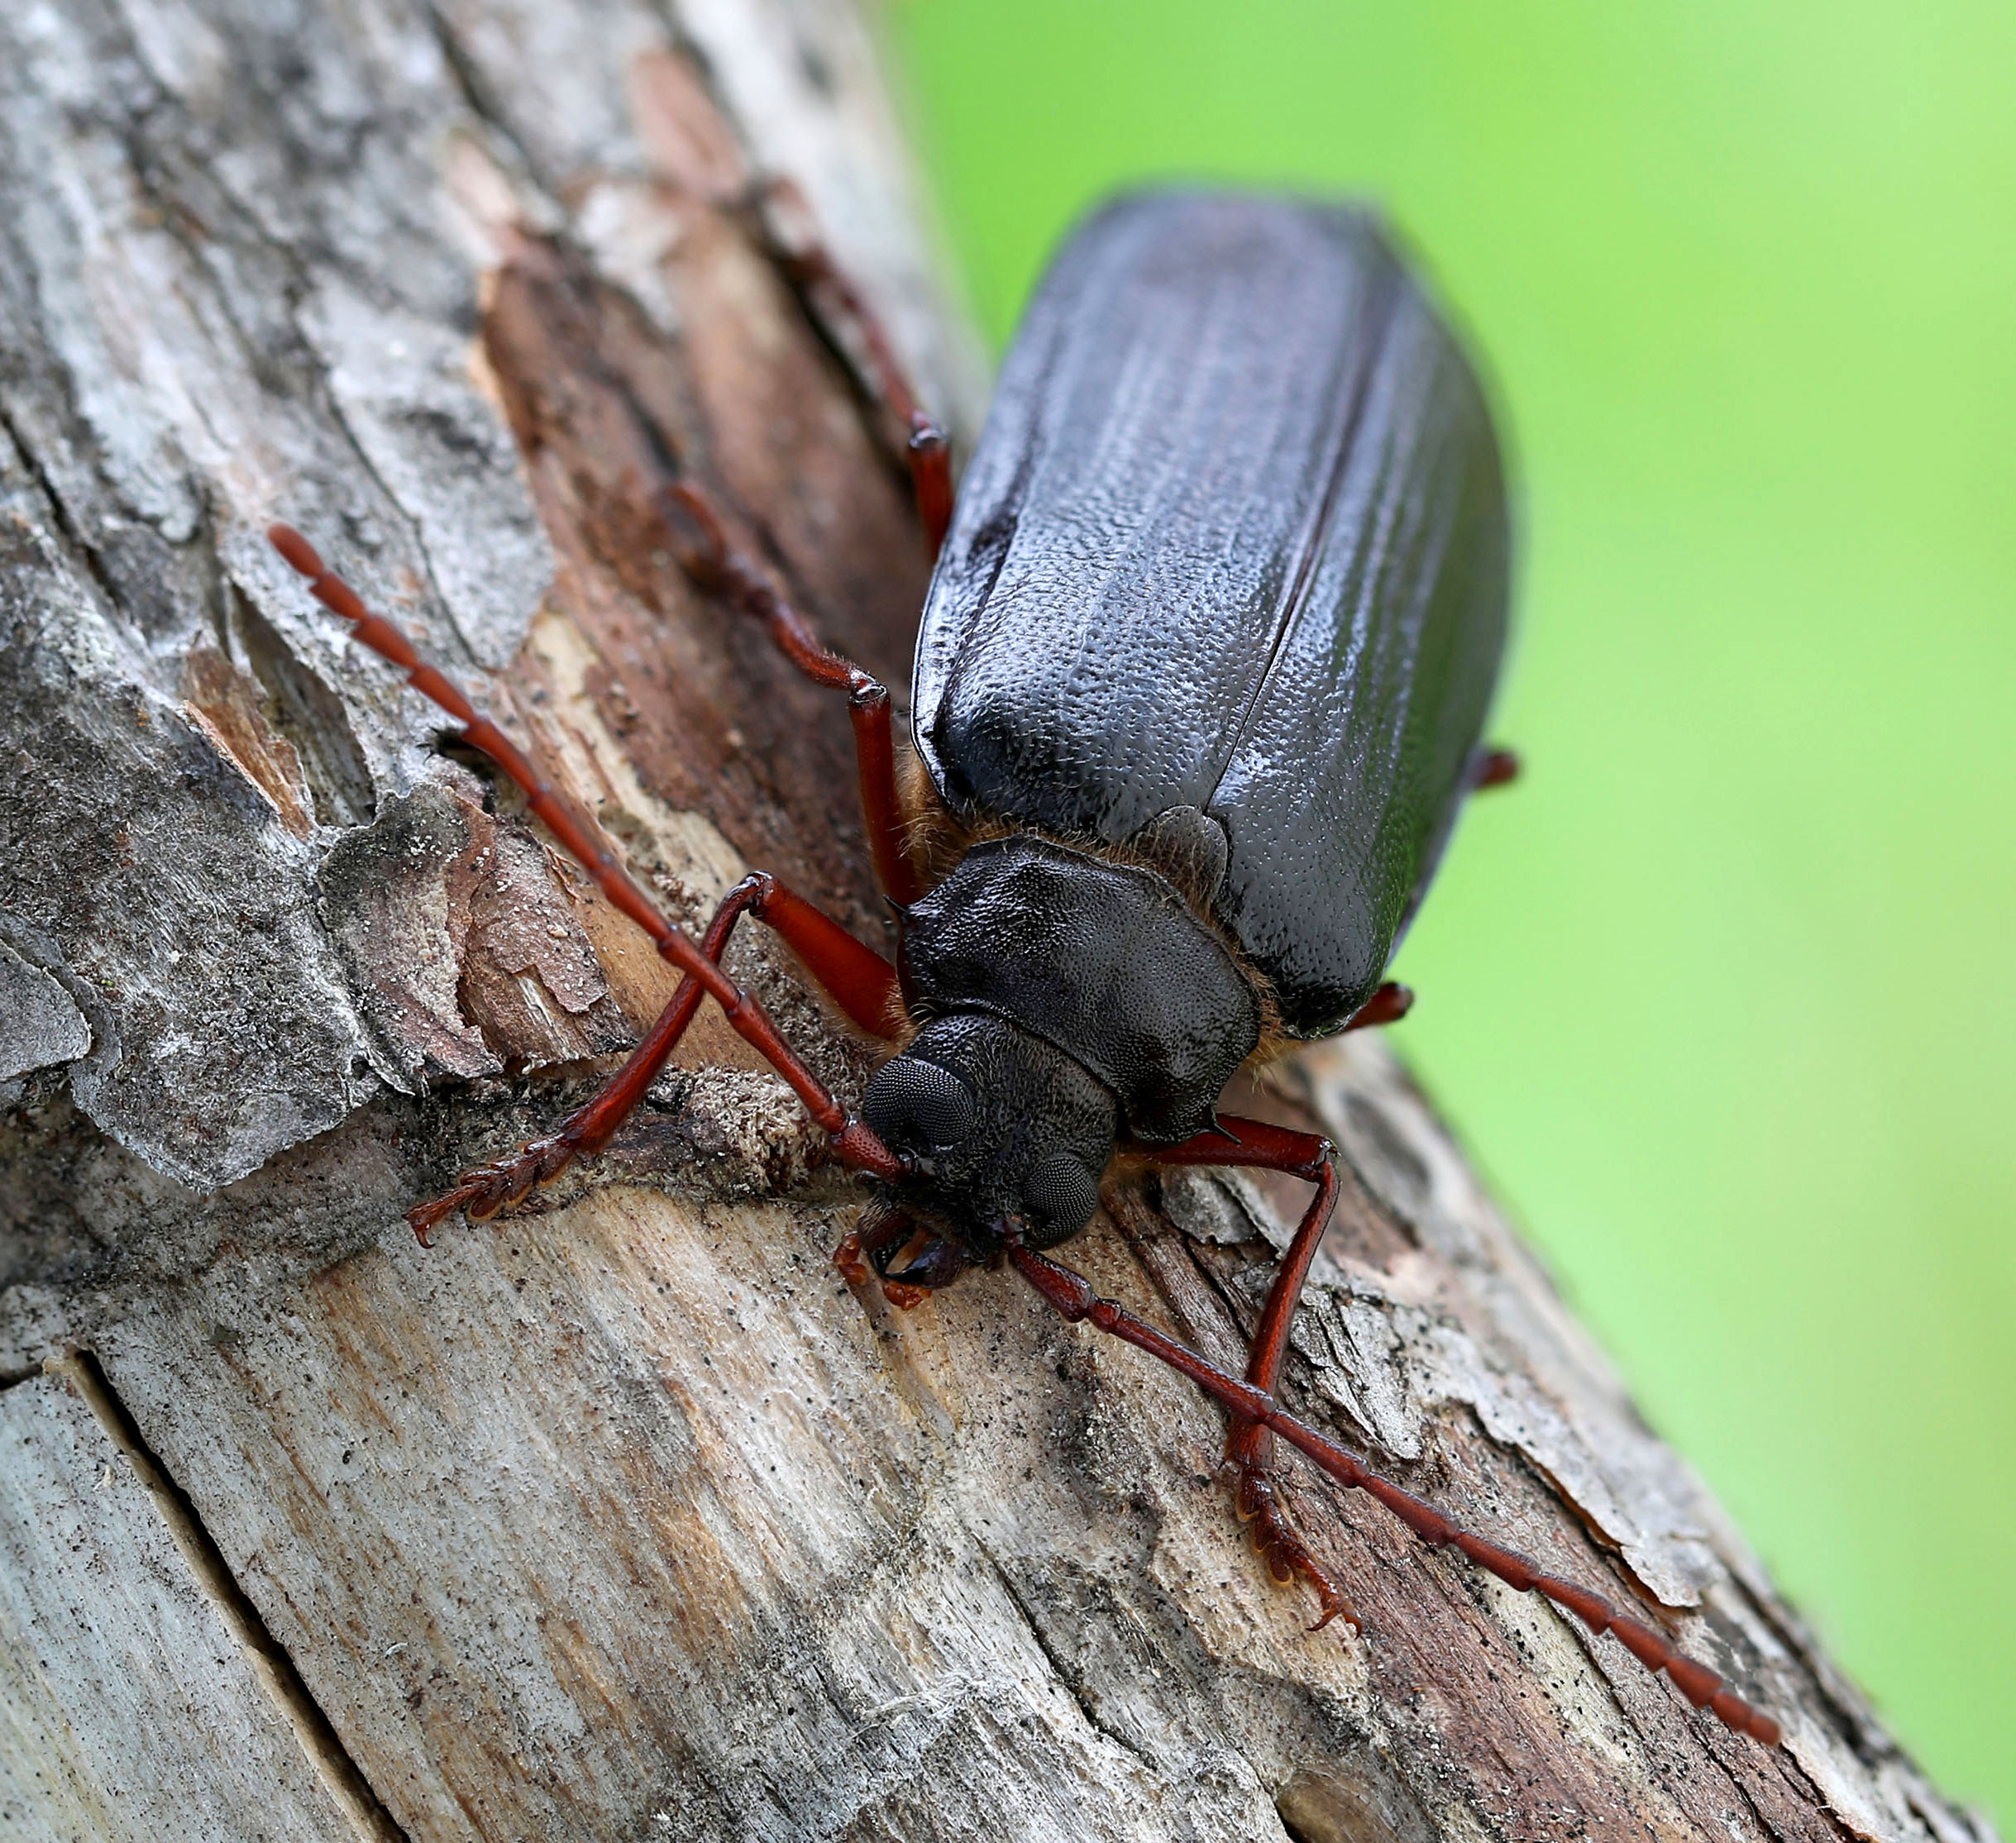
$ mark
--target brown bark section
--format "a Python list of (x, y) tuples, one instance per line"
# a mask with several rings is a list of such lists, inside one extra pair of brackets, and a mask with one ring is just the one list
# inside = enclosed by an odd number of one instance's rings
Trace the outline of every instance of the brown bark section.
[[(375, 663), (347, 652), (257, 535), (284, 514), (462, 676), (686, 919), (760, 865), (886, 943), (860, 834), (846, 716), (672, 563), (658, 489), (691, 474), (735, 511), (824, 633), (900, 689), (925, 571), (888, 430), (771, 259), (746, 201), (752, 173), (786, 160), (944, 403), (944, 320), (917, 283), (900, 171), (859, 22), (831, 2), (680, 7), (361, 4), (275, 17), (188, 0), (135, 15), (80, 5), (36, 31), (0, 19), (0, 176), (20, 204), (0, 268), (0, 1824), (21, 1836), (1478, 1838), (1986, 1837), (1931, 1788), (1816, 1650), (1698, 1483), (1650, 1434), (1404, 1076), (1374, 1041), (1318, 1047), (1236, 1105), (1339, 1140), (1345, 1191), (1293, 1338), (1289, 1403), (1451, 1513), (1660, 1625), (1787, 1724), (1781, 1752), (1731, 1736), (1624, 1654), (1287, 1463), (1293, 1506), (1367, 1622), (1316, 1635), (1242, 1546), (1217, 1470), (1223, 1421), (1158, 1365), (1060, 1324), (1006, 1274), (976, 1274), (908, 1315), (848, 1292), (825, 1258), (858, 1205), (786, 1096), (711, 1010), (609, 1156), (514, 1220), (416, 1249), (398, 1217), (463, 1164), (550, 1126), (670, 993), (665, 967)], [(1193, 1171), (1122, 1182), (1072, 1256), (1095, 1282), (1236, 1368), (1304, 1187)], [(758, 937), (732, 962), (830, 1080), (853, 1093), (867, 1062)]]
[(573, 620), (597, 655), (589, 680), (598, 709), (648, 789), (671, 807), (706, 812), (745, 859), (840, 904), (853, 927), (882, 934), (853, 783), (851, 735), (832, 697), (805, 680), (756, 627), (702, 596), (677, 566), (658, 494), (676, 478), (693, 476), (744, 517), (793, 593), (877, 673), (901, 685), (928, 569), (891, 456), (878, 449), (833, 357), (807, 338), (802, 314), (738, 214), (666, 188), (651, 204), (666, 217), (667, 280), (690, 318), (684, 339), (671, 346), (623, 296), (551, 242), (520, 241), (493, 281), (483, 344), (523, 452), (560, 567), (547, 605)]

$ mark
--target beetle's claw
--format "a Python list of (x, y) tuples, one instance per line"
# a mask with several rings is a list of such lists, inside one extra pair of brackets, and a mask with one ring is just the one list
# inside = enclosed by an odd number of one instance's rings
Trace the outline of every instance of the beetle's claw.
[(459, 1210), (472, 1222), (485, 1221), (519, 1205), (534, 1186), (552, 1182), (571, 1161), (575, 1148), (562, 1134), (529, 1143), (510, 1157), (465, 1172), (450, 1193), (407, 1211), (407, 1219), (422, 1247), (432, 1247), (434, 1230), (442, 1220)]
[(1249, 1525), (1252, 1548), (1262, 1557), (1275, 1584), (1287, 1588), (1299, 1577), (1314, 1590), (1319, 1600), (1319, 1616), (1310, 1631), (1320, 1631), (1335, 1618), (1342, 1617), (1355, 1633), (1363, 1630), (1358, 1612), (1311, 1553), (1288, 1518), (1271, 1477), (1259, 1467), (1240, 1465), (1234, 1505), (1242, 1521)]
[(867, 1258), (869, 1245), (858, 1231), (847, 1234), (834, 1249), (832, 1258), (847, 1284), (858, 1293), (878, 1280), (881, 1294), (889, 1304), (905, 1312), (914, 1310), (928, 1297), (931, 1289), (880, 1277), (872, 1268)]
[(873, 1277), (865, 1259), (862, 1239), (859, 1232), (849, 1232), (834, 1249), (832, 1258), (847, 1284), (856, 1290), (866, 1287)]

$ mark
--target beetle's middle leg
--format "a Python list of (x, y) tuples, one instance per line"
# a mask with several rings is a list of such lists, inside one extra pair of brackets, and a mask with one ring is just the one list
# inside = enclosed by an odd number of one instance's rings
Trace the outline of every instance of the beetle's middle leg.
[[(1250, 1348), (1244, 1380), (1271, 1399), (1286, 1351), (1289, 1327), (1316, 1252), (1333, 1210), (1338, 1186), (1330, 1145), (1318, 1137), (1236, 1116), (1225, 1116), (1218, 1130), (1149, 1153), (1158, 1163), (1250, 1167), (1278, 1171), (1311, 1182), (1316, 1189), (1278, 1271)], [(1316, 1592), (1321, 1610), (1316, 1628), (1342, 1615), (1355, 1629), (1360, 1622), (1346, 1599), (1308, 1549), (1287, 1516), (1273, 1475), (1274, 1437), (1265, 1425), (1251, 1418), (1235, 1418), (1225, 1458), (1236, 1470), (1238, 1513), (1251, 1524), (1253, 1545), (1278, 1583), (1286, 1586), (1299, 1575)]]
[(877, 879), (886, 895), (899, 905), (914, 902), (923, 891), (905, 844), (903, 803), (896, 783), (892, 707), (889, 692), (873, 676), (825, 647), (750, 550), (735, 542), (712, 499), (696, 485), (682, 480), (663, 494), (681, 541), (678, 560), (696, 582), (721, 596), (737, 609), (763, 622), (778, 649), (815, 684), (848, 692), (864, 819)]

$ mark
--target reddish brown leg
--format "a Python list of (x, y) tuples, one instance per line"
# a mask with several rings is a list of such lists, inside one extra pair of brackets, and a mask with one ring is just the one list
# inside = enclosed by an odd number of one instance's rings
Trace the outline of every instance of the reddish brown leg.
[[(1235, 1115), (1220, 1121), (1220, 1130), (1150, 1153), (1158, 1163), (1268, 1168), (1308, 1180), (1316, 1190), (1276, 1275), (1249, 1350), (1245, 1381), (1271, 1397), (1278, 1380), (1293, 1314), (1335, 1201), (1337, 1182), (1329, 1144), (1318, 1138)], [(1321, 1608), (1316, 1630), (1340, 1615), (1356, 1629), (1361, 1622), (1335, 1584), (1311, 1554), (1287, 1515), (1273, 1476), (1273, 1437), (1265, 1426), (1251, 1420), (1235, 1420), (1225, 1456), (1237, 1473), (1236, 1503), (1240, 1516), (1251, 1525), (1251, 1540), (1277, 1583), (1286, 1587), (1298, 1575), (1316, 1591)]]
[(1472, 789), (1475, 791), (1505, 785), (1516, 780), (1521, 771), (1522, 760), (1516, 752), (1507, 748), (1494, 747), (1484, 751), (1473, 771)]
[[(859, 1291), (867, 1287), (875, 1277), (868, 1265), (869, 1258), (913, 1234), (913, 1220), (899, 1210), (872, 1206), (834, 1250), (832, 1259), (850, 1286)], [(911, 1301), (898, 1301), (907, 1308)]]
[(1779, 1725), (1734, 1694), (1714, 1673), (1674, 1650), (1657, 1631), (1614, 1610), (1599, 1594), (1545, 1573), (1526, 1557), (1459, 1528), (1431, 1506), (1362, 1463), (1326, 1437), (1275, 1406), (1264, 1391), (1227, 1374), (1115, 1302), (1099, 1297), (1083, 1277), (1009, 1238), (1008, 1259), (1054, 1310), (1071, 1323), (1086, 1320), (1158, 1358), (1243, 1420), (1256, 1423), (1283, 1437), (1339, 1483), (1373, 1497), (1431, 1548), (1455, 1547), (1473, 1562), (1519, 1591), (1535, 1591), (1575, 1615), (1598, 1634), (1610, 1631), (1649, 1670), (1664, 1670), (1694, 1707), (1708, 1707), (1727, 1727), (1774, 1745), (1781, 1739)]
[[(874, 1279), (884, 1300), (901, 1311), (910, 1311), (972, 1263), (961, 1249), (891, 1206), (879, 1203), (865, 1212), (856, 1229), (843, 1238), (831, 1257), (851, 1287), (861, 1291)], [(895, 1275), (887, 1271), (891, 1261), (915, 1250), (917, 1258)], [(921, 1284), (905, 1277), (913, 1274), (921, 1276)]]
[(665, 494), (676, 519), (686, 528), (680, 561), (698, 583), (721, 595), (738, 610), (763, 622), (781, 652), (805, 676), (823, 686), (847, 690), (855, 738), (860, 790), (870, 847), (879, 881), (891, 900), (905, 906), (923, 893), (905, 847), (902, 806), (896, 786), (891, 704), (886, 689), (869, 674), (823, 646), (801, 614), (785, 599), (750, 551), (732, 542), (721, 516), (709, 498), (698, 487), (682, 482)]
[[(556, 1131), (505, 1158), (465, 1172), (451, 1192), (406, 1213), (419, 1241), (428, 1247), (436, 1225), (458, 1209), (479, 1222), (518, 1205), (535, 1185), (552, 1182), (576, 1158), (600, 1151), (646, 1094), (696, 1014), (704, 992), (699, 981), (688, 974), (647, 1034), (609, 1082)], [(901, 1029), (903, 1015), (894, 968), (811, 905), (765, 872), (747, 876), (726, 895), (702, 938), (701, 952), (717, 965), (736, 924), (745, 913), (771, 925), (793, 948), (814, 979), (863, 1031), (886, 1039)]]
[(587, 870), (611, 902), (647, 932), (660, 953), (720, 1005), (729, 1023), (783, 1077), (823, 1129), (833, 1136), (832, 1150), (842, 1161), (879, 1177), (893, 1178), (902, 1171), (900, 1162), (864, 1124), (849, 1115), (782, 1037), (758, 1000), (737, 986), (686, 933), (664, 917), (628, 874), (591, 819), (574, 811), (496, 725), (479, 714), (457, 687), (419, 656), (396, 626), (370, 611), (350, 587), (326, 569), (314, 549), (292, 528), (276, 523), (268, 535), (285, 561), (310, 581), (310, 592), (340, 617), (352, 623), (359, 641), (405, 671), (408, 682), (462, 724), (465, 738), (491, 759), (523, 791), (529, 806), (562, 846)]
[(949, 524), (953, 501), (948, 441), (944, 432), (922, 407), (879, 317), (818, 237), (810, 207), (795, 184), (778, 179), (764, 188), (765, 222), (774, 252), (795, 285), (809, 298), (834, 337), (854, 351), (873, 389), (905, 432), (905, 454), (920, 518), (925, 528), (930, 555), (934, 561)]
[(1369, 1000), (1341, 1026), (1344, 1031), (1387, 1025), (1402, 1019), (1412, 1009), (1416, 996), (1411, 987), (1391, 981), (1382, 984)]

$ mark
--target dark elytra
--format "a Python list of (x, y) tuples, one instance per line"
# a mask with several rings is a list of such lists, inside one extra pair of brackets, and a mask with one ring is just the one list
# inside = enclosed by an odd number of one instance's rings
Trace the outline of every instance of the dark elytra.
[(1211, 910), (1266, 981), (1292, 1035), (1333, 1034), (1373, 995), (1466, 791), (1507, 633), (1508, 537), (1501, 463), (1479, 391), (1464, 357), (1367, 212), (1352, 208), (1214, 195), (1160, 194), (1120, 201), (1090, 220), (1066, 247), (1029, 309), (1009, 356), (932, 585), (917, 646), (913, 724), (916, 747), (952, 808), (1114, 847), (1201, 815), (1223, 833), (1225, 856)]
[[(408, 1214), (421, 1239), (451, 1211), (488, 1217), (608, 1139), (650, 1085), (706, 996), (794, 1088), (843, 1163), (876, 1181), (876, 1199), (835, 1257), (860, 1285), (872, 1264), (898, 1303), (1004, 1258), (1055, 1309), (1158, 1355), (1229, 1410), (1240, 1508), (1276, 1578), (1307, 1581), (1326, 1621), (1350, 1607), (1290, 1524), (1272, 1477), (1273, 1438), (1286, 1438), (1335, 1480), (1373, 1496), (1416, 1533), (1608, 1632), (1731, 1727), (1775, 1743), (1779, 1729), (1644, 1622), (1441, 1516), (1273, 1401), (1293, 1311), (1337, 1194), (1330, 1148), (1313, 1136), (1212, 1111), (1224, 1083), (1257, 1049), (1399, 1015), (1406, 995), (1379, 981), (1470, 790), (1510, 778), (1512, 759), (1479, 742), (1507, 623), (1507, 521), (1499, 457), (1475, 378), (1439, 318), (1364, 210), (1300, 200), (1171, 192), (1119, 200), (1076, 232), (1026, 314), (954, 509), (944, 438), (918, 407), (877, 324), (823, 251), (791, 251), (793, 272), (853, 325), (881, 396), (903, 424), (928, 532), (944, 545), (917, 641), (911, 739), (934, 795), (916, 811), (901, 793), (888, 693), (819, 642), (702, 487), (684, 477), (663, 493), (668, 538), (694, 579), (757, 620), (808, 677), (848, 695), (870, 842), (901, 942), (895, 967), (769, 875), (754, 873), (730, 893), (698, 943), (662, 915), (604, 842), (502, 733), (283, 526), (274, 542), (365, 643), (398, 663), (525, 792), (533, 811), (686, 976), (650, 1034), (602, 1093), (558, 1129)], [(1162, 1164), (1269, 1168), (1316, 1186), (1263, 1311), (1242, 1380), (1108, 1300), (1044, 1253), (1084, 1229), (1116, 1151)], [(770, 924), (855, 1025), (893, 1045), (852, 1117), (718, 962), (743, 914)]]
[[(944, 804), (959, 818), (1025, 828), (973, 849), (904, 919), (899, 967), (905, 1004), (929, 1016), (965, 1008), (1011, 1021), (1100, 1078), (1117, 1099), (1125, 1136), (1164, 1145), (1206, 1133), (1223, 1084), (1257, 1045), (1264, 1007), (1293, 1036), (1335, 1033), (1371, 999), (1471, 782), (1507, 626), (1507, 527), (1501, 467), (1480, 394), (1463, 356), (1365, 212), (1345, 207), (1169, 193), (1121, 201), (1092, 217), (1067, 245), (1023, 320), (940, 555), (917, 642), (912, 741)], [(1041, 1213), (1015, 1207), (1032, 1170), (1006, 1167), (1041, 1151), (1001, 1120), (974, 1127), (1000, 1148), (989, 1166), (906, 1199), (972, 1254), (991, 1255), (1003, 1213), (1034, 1237)], [(889, 1077), (867, 1095), (863, 1116), (886, 1144), (915, 1159), (929, 1154)], [(997, 1100), (978, 1094), (981, 1116), (1027, 1103), (1024, 1081)], [(1177, 873), (1101, 862), (1119, 850)]]

